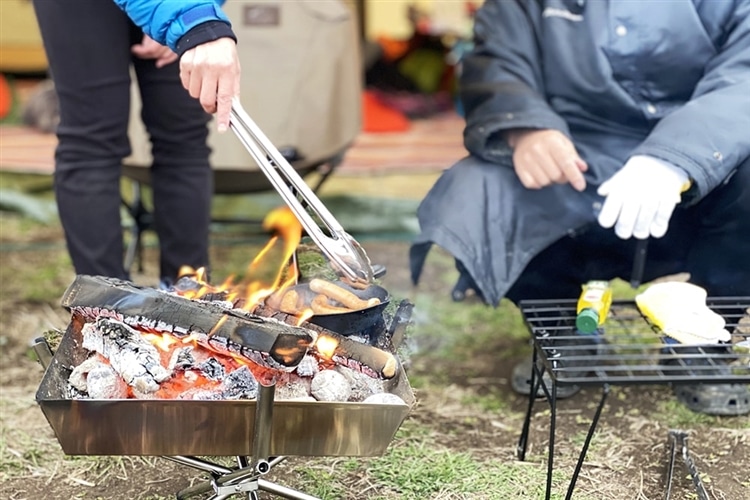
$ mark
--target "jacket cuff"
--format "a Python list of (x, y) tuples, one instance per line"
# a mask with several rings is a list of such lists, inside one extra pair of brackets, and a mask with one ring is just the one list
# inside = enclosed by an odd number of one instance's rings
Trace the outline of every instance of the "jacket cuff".
[(175, 52), (181, 57), (186, 51), (204, 43), (227, 37), (233, 39), (236, 43), (237, 39), (236, 36), (232, 30), (230, 24), (222, 21), (210, 21), (200, 24), (192, 28), (179, 39), (177, 43)]

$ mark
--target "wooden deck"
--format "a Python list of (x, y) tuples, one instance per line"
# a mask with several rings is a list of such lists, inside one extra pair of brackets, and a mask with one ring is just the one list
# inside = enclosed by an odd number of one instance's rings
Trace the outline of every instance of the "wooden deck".
[[(415, 120), (408, 131), (395, 133), (363, 133), (358, 136), (353, 146), (347, 153), (343, 164), (338, 167), (337, 174), (346, 175), (371, 175), (387, 173), (403, 173), (433, 171), (441, 171), (466, 155), (463, 145), (463, 119), (455, 113), (446, 113), (423, 120)], [(18, 126), (0, 126), (0, 171), (42, 174), (51, 174), (54, 166), (54, 151), (57, 141), (53, 134), (42, 134), (32, 129)]]

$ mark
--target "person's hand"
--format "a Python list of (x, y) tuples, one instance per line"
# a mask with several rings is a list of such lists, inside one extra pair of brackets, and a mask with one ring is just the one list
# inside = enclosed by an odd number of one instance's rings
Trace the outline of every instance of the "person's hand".
[(144, 59), (155, 59), (155, 64), (157, 68), (161, 68), (176, 61), (179, 56), (168, 47), (160, 44), (146, 35), (143, 36), (142, 43), (131, 46), (131, 52), (137, 57)]
[(606, 197), (598, 218), (599, 224), (606, 228), (615, 227), (615, 232), (621, 239), (627, 239), (632, 236), (639, 239), (645, 239), (651, 236), (659, 239), (666, 233), (671, 216), (676, 206), (681, 201), (681, 194), (689, 184), (689, 176), (683, 169), (649, 156), (639, 155), (630, 158), (622, 168), (598, 188), (598, 194)]
[(216, 40), (199, 45), (185, 52), (180, 59), (180, 75), (183, 86), (187, 89), (192, 97), (199, 99), (202, 106), (208, 113), (216, 113), (217, 125), (219, 132), (227, 131), (229, 125), (231, 106), (233, 97), (240, 94), (240, 65), (235, 42), (232, 38), (221, 38)]
[(539, 189), (555, 183), (562, 184), (567, 182), (578, 191), (583, 191), (587, 185), (582, 173), (588, 169), (587, 165), (579, 156), (572, 142), (562, 133), (556, 130), (549, 129), (539, 130), (520, 129), (509, 131), (506, 136), (508, 143), (513, 149), (513, 160), (515, 172), (523, 185), (530, 189)]

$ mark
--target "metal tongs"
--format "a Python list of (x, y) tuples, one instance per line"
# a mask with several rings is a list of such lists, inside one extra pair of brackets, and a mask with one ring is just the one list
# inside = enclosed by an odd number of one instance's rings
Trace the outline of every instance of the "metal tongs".
[[(336, 273), (355, 283), (369, 284), (373, 281), (374, 274), (370, 260), (362, 247), (352, 236), (348, 234), (330, 212), (242, 107), (238, 98), (233, 98), (230, 120), (230, 127), (235, 133), (297, 218), (308, 234), (329, 260)], [(328, 235), (321, 228), (313, 215), (326, 227)]]

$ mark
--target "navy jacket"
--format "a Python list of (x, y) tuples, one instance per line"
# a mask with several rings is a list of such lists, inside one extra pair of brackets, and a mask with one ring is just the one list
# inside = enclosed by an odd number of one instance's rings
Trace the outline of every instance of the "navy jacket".
[[(497, 303), (533, 256), (560, 237), (594, 221), (599, 198), (594, 191), (634, 154), (652, 155), (687, 170), (694, 186), (682, 201), (693, 204), (722, 182), (750, 155), (750, 0), (683, 0), (640, 2), (621, 0), (487, 0), (476, 15), (474, 49), (464, 60), (460, 84), (461, 98), (466, 112), (465, 145), (472, 155), (445, 172), (422, 203), (418, 214), (422, 231), (411, 251), (412, 277), (416, 283), (429, 245), (437, 242), (463, 262), (490, 303)], [(500, 132), (516, 128), (553, 128), (570, 136), (588, 166), (586, 193), (577, 193), (569, 185), (555, 185), (536, 191), (524, 189), (512, 173), (511, 152)]]
[(114, 0), (117, 5), (150, 37), (156, 41), (169, 47), (180, 55), (189, 49), (201, 43), (227, 36), (236, 40), (227, 17), (221, 9), (224, 0)]

